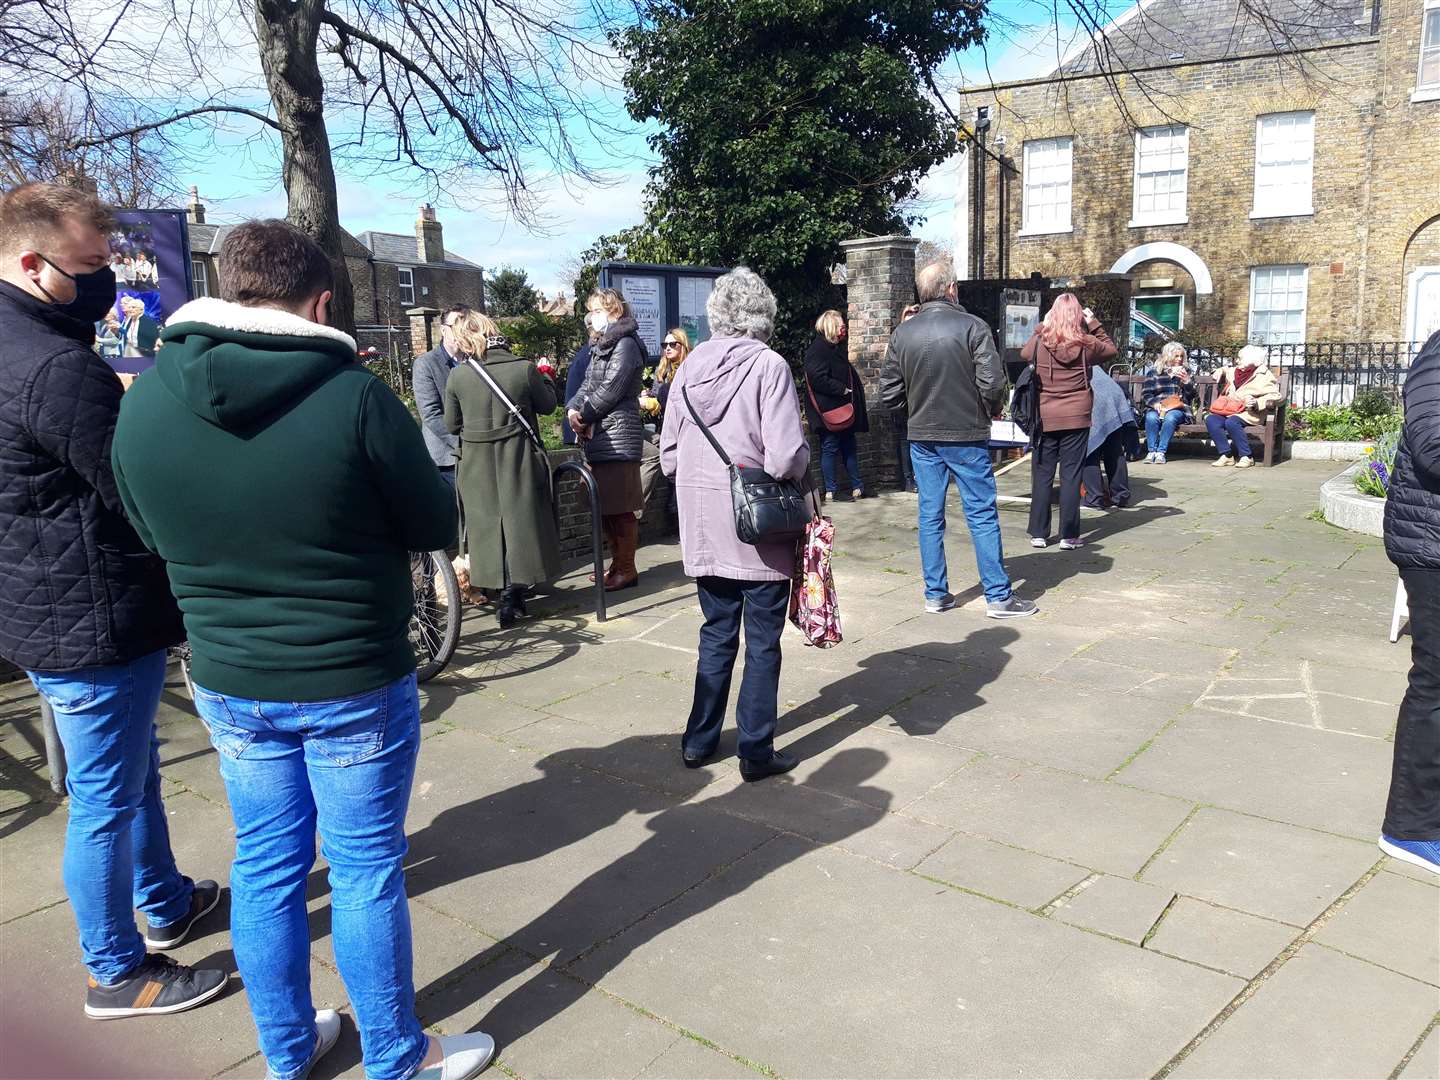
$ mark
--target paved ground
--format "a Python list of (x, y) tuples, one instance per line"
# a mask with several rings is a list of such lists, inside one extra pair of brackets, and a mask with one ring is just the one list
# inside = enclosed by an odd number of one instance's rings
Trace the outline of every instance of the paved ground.
[[(1134, 1076), (1440, 1077), (1440, 887), (1375, 849), (1408, 650), (1385, 641), (1395, 578), (1377, 542), (1311, 520), (1325, 464), (1219, 474), (1183, 458), (1163, 468), (1138, 466), (1138, 508), (1086, 520), (1091, 546), (1075, 554), (1024, 547), (1022, 515), (1002, 514), (1012, 574), (1044, 613), (1018, 625), (983, 620), (976, 602), (941, 617), (922, 613), (912, 497), (893, 495), (836, 507), (844, 645), (818, 653), (787, 633), (780, 740), (805, 760), (788, 779), (744, 786), (730, 762), (691, 772), (679, 767), (677, 738), (689, 701), (699, 616), (673, 547), (646, 548), (644, 583), (603, 626), (586, 618), (578, 580), (538, 620), (503, 638), (485, 616), (470, 617), (456, 664), (425, 693), (426, 733), (411, 812), (410, 881), (421, 1017), (440, 1033), (483, 1027), (500, 1040), (499, 1069), (511, 1077)], [(100, 1025), (81, 1019), (82, 980), (58, 869), (65, 810), (45, 796), (32, 699), (16, 691), (0, 704), (1, 1021), (5, 1075), (260, 1076), (243, 990), (182, 1018)], [(178, 686), (165, 696), (162, 750), (176, 847), (189, 874), (225, 879), (233, 836), (211, 752)], [(316, 1004), (345, 1005), (333, 964), (323, 870), (312, 887)], [(183, 960), (230, 962), (227, 934), (218, 929), (179, 951)], [(358, 1044), (350, 1026), (340, 1047), (315, 1075), (359, 1076)], [(950, 562), (957, 587), (973, 581), (973, 562), (957, 507)], [(39, 1041), (51, 1048), (42, 1068), (21, 1050)]]

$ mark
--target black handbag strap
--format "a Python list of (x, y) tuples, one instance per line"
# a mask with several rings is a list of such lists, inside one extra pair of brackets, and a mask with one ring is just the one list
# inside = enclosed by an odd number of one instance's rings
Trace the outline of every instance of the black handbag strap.
[(682, 387), (682, 394), (691, 417), (724, 463), (729, 468), (733, 468), (733, 462), (715, 438), (709, 428), (700, 418), (688, 396), (688, 388)]

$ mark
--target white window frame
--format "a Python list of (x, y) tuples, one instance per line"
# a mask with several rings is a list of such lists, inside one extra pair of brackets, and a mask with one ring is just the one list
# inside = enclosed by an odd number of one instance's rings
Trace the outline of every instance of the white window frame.
[(413, 268), (409, 267), (397, 267), (397, 297), (402, 307), (413, 307), (415, 303), (415, 286)]
[(1431, 83), (1422, 83), (1421, 79), (1427, 50), (1440, 55), (1440, 33), (1437, 33), (1437, 39), (1427, 48), (1425, 38), (1426, 29), (1433, 13), (1440, 10), (1440, 0), (1425, 0), (1421, 15), (1419, 50), (1417, 61), (1416, 86), (1411, 96), (1411, 102), (1440, 101), (1440, 79)]
[[(1022, 226), (1019, 236), (1031, 236), (1069, 233), (1073, 231), (1074, 161), (1074, 136), (1059, 136), (1050, 138), (1025, 141), (1023, 149), (1022, 200)], [(1031, 220), (1030, 206), (1031, 202), (1032, 153), (1043, 146), (1050, 147), (1065, 143), (1069, 154), (1069, 175), (1065, 185), (1069, 190), (1064, 220), (1037, 224)]]
[[(1283, 345), (1304, 343), (1306, 337), (1308, 314), (1308, 266), (1301, 264), (1266, 264), (1252, 267), (1249, 294), (1249, 307), (1247, 319), (1247, 342), (1267, 345)], [(1277, 270), (1298, 271), (1302, 274), (1301, 306), (1298, 310), (1300, 318), (1299, 336), (1297, 341), (1275, 340), (1267, 334), (1261, 341), (1256, 332), (1256, 316), (1261, 313), (1256, 305), (1256, 291), (1257, 277), (1260, 272)], [(1297, 309), (1287, 308), (1266, 308), (1263, 313), (1268, 315), (1278, 312), (1292, 312)]]
[[(1253, 209), (1249, 216), (1253, 219), (1310, 216), (1314, 214), (1313, 203), (1315, 148), (1315, 125), (1316, 113), (1312, 110), (1297, 110), (1286, 112), (1265, 114), (1256, 117), (1255, 136)], [(1278, 205), (1262, 205), (1260, 201), (1261, 193), (1261, 159), (1265, 121), (1290, 116), (1309, 116), (1309, 173), (1302, 199), (1297, 188), (1295, 197), (1282, 199)]]
[(211, 295), (210, 291), (207, 268), (203, 259), (191, 257), (192, 279), (196, 297), (207, 297)]
[[(1128, 227), (1134, 228), (1156, 225), (1188, 224), (1188, 168), (1189, 130), (1187, 126), (1176, 124), (1142, 128), (1136, 131), (1134, 139), (1134, 164), (1132, 174), (1132, 217)], [(1143, 213), (1140, 209), (1142, 142), (1147, 135), (1152, 137), (1163, 131), (1174, 137), (1178, 134), (1184, 141), (1184, 163), (1181, 206), (1178, 210), (1168, 209), (1162, 212)]]

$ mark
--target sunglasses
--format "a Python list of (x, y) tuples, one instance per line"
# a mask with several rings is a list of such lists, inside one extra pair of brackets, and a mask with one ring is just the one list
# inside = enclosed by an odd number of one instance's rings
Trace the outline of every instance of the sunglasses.
[(661, 343), (664, 348), (668, 349), (671, 348), (678, 348), (681, 344), (677, 341), (673, 341), (668, 340)]

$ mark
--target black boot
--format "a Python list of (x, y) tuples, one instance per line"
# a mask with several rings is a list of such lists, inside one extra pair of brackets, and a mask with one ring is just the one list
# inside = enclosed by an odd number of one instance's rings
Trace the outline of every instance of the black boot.
[(498, 612), (498, 619), (499, 627), (503, 630), (512, 628), (519, 618), (528, 614), (524, 601), (525, 586), (512, 585), (507, 587), (500, 593), (500, 604)]

